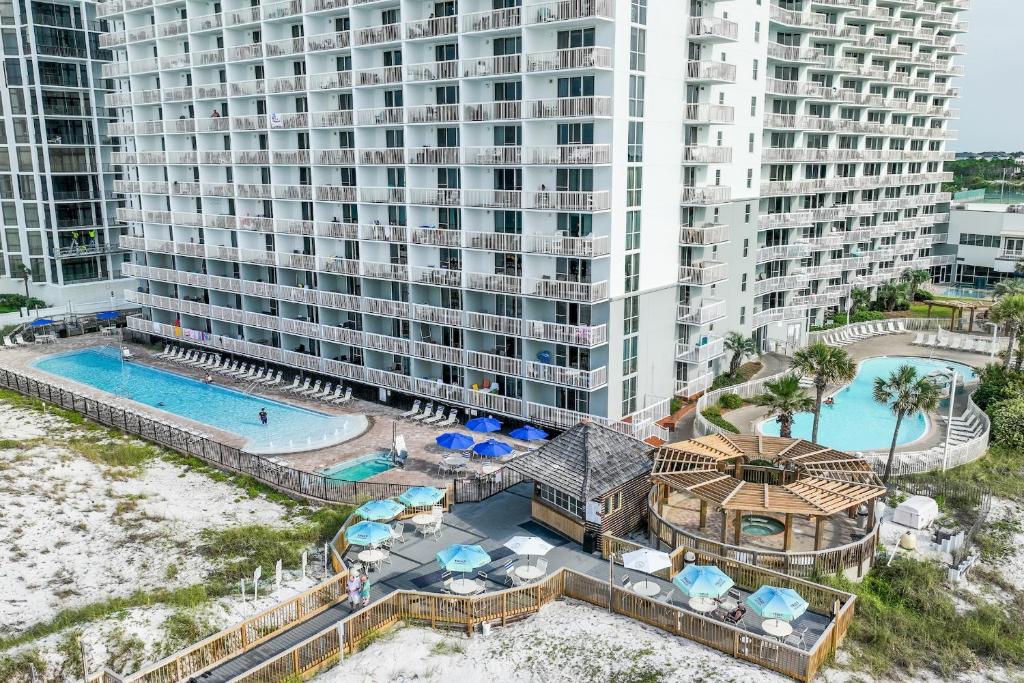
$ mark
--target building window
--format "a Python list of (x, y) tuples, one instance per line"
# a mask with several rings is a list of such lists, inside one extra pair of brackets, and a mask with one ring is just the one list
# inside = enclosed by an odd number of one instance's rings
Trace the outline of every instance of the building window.
[(622, 416), (631, 414), (636, 411), (636, 396), (637, 378), (634, 376), (628, 378), (623, 381), (623, 397), (621, 411)]
[(759, 65), (759, 60), (755, 59), (753, 61), (752, 73), (752, 77), (754, 81), (758, 81)]
[(642, 167), (631, 167), (627, 169), (627, 206), (632, 207), (639, 206), (641, 202), (642, 190)]
[(747, 172), (746, 185), (747, 189), (752, 188), (753, 169), (748, 169)]
[(639, 286), (639, 254), (633, 253), (625, 256), (625, 292), (634, 292), (638, 290)]
[(751, 215), (751, 204), (746, 204), (745, 207), (745, 217), (744, 222), (746, 223), (750, 223)]
[(741, 292), (745, 292), (747, 288), (747, 282), (748, 276), (745, 272), (741, 276)]
[(647, 0), (631, 0), (631, 22), (639, 24), (646, 24)]
[(630, 69), (637, 71), (645, 71), (645, 53), (646, 33), (645, 29), (632, 27), (630, 41)]
[(640, 249), (641, 211), (633, 211), (627, 211), (626, 216), (626, 237), (625, 250), (630, 251)]
[(751, 100), (751, 116), (757, 116), (757, 97), (752, 95)]
[(750, 132), (748, 140), (748, 151), (753, 154), (755, 147), (755, 134)]
[(604, 499), (603, 514), (607, 515), (619, 510), (622, 506), (622, 491), (618, 491), (609, 495)]
[(639, 163), (643, 161), (643, 122), (637, 121), (630, 121), (628, 125), (627, 152), (627, 162), (632, 163)]
[(745, 324), (745, 306), (744, 306), (740, 308), (740, 314), (739, 321), (741, 325)]
[[(760, 41), (761, 23), (759, 22), (755, 22), (754, 27), (754, 42), (756, 43)], [(760, 2), (757, 3), (760, 4)]]
[(748, 257), (749, 249), (749, 239), (745, 238), (743, 242), (743, 250), (742, 254), (744, 258)]
[(583, 518), (583, 507), (580, 500), (554, 488), (545, 484), (538, 484), (538, 497), (543, 501), (553, 506), (564, 510), (577, 517)]
[(629, 106), (629, 115), (636, 118), (643, 117), (644, 113), (645, 77), (641, 75), (630, 75)]
[(638, 368), (637, 359), (638, 337), (634, 336), (623, 339), (623, 357), (622, 372), (623, 376), (635, 374)]
[(624, 316), (623, 335), (629, 335), (639, 332), (639, 312), (638, 297), (632, 296), (624, 298)]

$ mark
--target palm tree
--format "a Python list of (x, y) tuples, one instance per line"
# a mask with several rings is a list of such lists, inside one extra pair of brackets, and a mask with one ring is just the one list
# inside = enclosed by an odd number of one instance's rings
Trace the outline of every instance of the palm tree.
[(850, 294), (851, 303), (850, 314), (851, 318), (855, 312), (862, 309), (867, 309), (870, 303), (870, 292), (863, 288), (853, 288)]
[(1016, 336), (1024, 324), (1024, 294), (1012, 294), (1001, 297), (990, 309), (990, 317), (993, 322), (1007, 326), (1009, 340), (1003, 367), (1008, 369), (1013, 355), (1013, 349)]
[(896, 416), (896, 421), (891, 444), (882, 480), (887, 483), (891, 473), (899, 430), (905, 416), (920, 411), (932, 410), (938, 405), (939, 391), (936, 385), (931, 379), (918, 375), (914, 367), (905, 363), (892, 372), (887, 378), (877, 377), (874, 384), (873, 396), (875, 401), (889, 407)]
[(811, 440), (817, 441), (823, 395), (828, 384), (851, 381), (856, 373), (856, 366), (850, 355), (843, 349), (831, 346), (823, 342), (817, 342), (795, 352), (792, 362), (792, 368), (802, 374), (813, 378), (815, 387), (814, 417)]
[(726, 349), (732, 352), (732, 356), (729, 367), (729, 374), (735, 377), (744, 356), (756, 353), (757, 349), (756, 345), (752, 337), (747, 337), (737, 332), (730, 332), (726, 337), (724, 344)]
[(998, 298), (1009, 295), (1018, 294), (1024, 294), (1024, 279), (1012, 278), (1014, 279), (1004, 279), (997, 283), (994, 288), (994, 296)]
[(908, 290), (908, 298), (910, 302), (914, 302), (917, 291), (921, 285), (929, 281), (931, 278), (929, 271), (922, 269), (907, 268), (901, 275), (901, 281), (907, 284)]
[(880, 286), (878, 290), (878, 299), (887, 311), (894, 311), (900, 297), (900, 285), (890, 282)]
[(815, 405), (813, 400), (804, 394), (799, 384), (799, 376), (795, 374), (789, 374), (775, 381), (765, 383), (766, 393), (756, 399), (757, 403), (769, 409), (769, 416), (775, 416), (777, 422), (780, 426), (780, 437), (792, 438), (792, 426), (795, 413), (812, 411)]

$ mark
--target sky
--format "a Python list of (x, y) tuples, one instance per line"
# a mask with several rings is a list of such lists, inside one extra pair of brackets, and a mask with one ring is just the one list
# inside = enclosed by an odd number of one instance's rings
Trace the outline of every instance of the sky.
[(1024, 149), (1024, 50), (1021, 45), (1024, 40), (1024, 0), (973, 0), (969, 11), (960, 16), (969, 23), (968, 32), (959, 38), (966, 46), (967, 54), (957, 59), (965, 66), (965, 77), (955, 80), (961, 91), (961, 98), (952, 104), (961, 110), (960, 120), (951, 121), (951, 127), (959, 131), (959, 140), (952, 141), (951, 148), (957, 151), (977, 152), (998, 150), (1015, 151)]

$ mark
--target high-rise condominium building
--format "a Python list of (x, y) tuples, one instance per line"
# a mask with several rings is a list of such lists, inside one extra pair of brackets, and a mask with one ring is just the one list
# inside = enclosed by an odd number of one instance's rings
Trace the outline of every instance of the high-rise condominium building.
[(953, 45), (962, 0), (928, 3), (905, 0), (726, 1), (626, 0), (460, 0), (289, 0), (261, 5), (247, 0), (115, 0), (98, 6), (113, 28), (100, 42), (118, 55), (106, 72), (119, 83), (107, 103), (122, 113), (115, 132), (127, 140), (126, 178), (114, 188), (130, 198), (120, 215), (132, 231), (121, 243), (136, 252), (126, 271), (145, 283), (133, 297), (147, 312), (131, 326), (146, 332), (470, 409), (564, 427), (584, 418), (629, 422), (637, 434), (650, 435), (672, 396), (705, 390), (727, 360), (723, 336), (741, 330), (763, 344), (794, 337), (843, 301), (853, 285), (873, 286), (897, 276), (903, 259), (923, 264), (945, 196), (939, 193)]
[(24, 292), (24, 275), (28, 273), (30, 294), (51, 304), (110, 302), (112, 291), (120, 301), (125, 282), (116, 282), (126, 255), (119, 246), (110, 163), (111, 143), (107, 129), (110, 112), (102, 101), (106, 90), (99, 70), (112, 54), (98, 45), (101, 26), (96, 17), (96, 3), (79, 0), (56, 0), (49, 2), (22, 0), (0, 4), (0, 31), (3, 37), (5, 86), (0, 97), (3, 119), (0, 129), (0, 199), (3, 221), (2, 257), (0, 261), (0, 291), (10, 293)]

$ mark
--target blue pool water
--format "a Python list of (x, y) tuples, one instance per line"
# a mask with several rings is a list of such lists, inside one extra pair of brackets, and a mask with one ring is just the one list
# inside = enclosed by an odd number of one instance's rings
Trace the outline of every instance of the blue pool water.
[(320, 473), (329, 478), (341, 481), (361, 481), (370, 477), (388, 470), (392, 468), (387, 451), (376, 452), (352, 460), (346, 461), (325, 469)]
[(991, 299), (994, 291), (990, 289), (969, 287), (964, 285), (958, 286), (951, 286), (944, 288), (941, 292), (942, 296), (974, 299)]
[[(45, 357), (32, 363), (39, 370), (62, 377), (238, 435), (246, 439), (245, 451), (262, 454), (285, 453), (325, 447), (357, 436), (367, 428), (367, 419), (362, 415), (334, 416), (274, 401), (216, 385), (211, 385), (179, 375), (135, 363), (122, 363), (115, 349), (89, 349)], [(267, 409), (269, 419), (266, 427), (259, 422), (258, 414), (261, 408)]]
[[(958, 387), (965, 381), (972, 381), (977, 376), (969, 366), (945, 360), (910, 357), (877, 357), (864, 360), (859, 366), (857, 374), (853, 382), (835, 394), (835, 405), (822, 405), (818, 442), (827, 446), (846, 451), (887, 450), (890, 446), (895, 425), (895, 417), (889, 408), (875, 402), (872, 396), (874, 380), (878, 377), (886, 377), (902, 364), (910, 364), (922, 375), (952, 367), (959, 372)], [(919, 413), (904, 418), (897, 441), (899, 445), (910, 443), (924, 436), (927, 430), (927, 418)], [(793, 437), (810, 439), (813, 423), (813, 413), (799, 413), (794, 418)], [(761, 423), (759, 430), (766, 435), (779, 436), (780, 427), (773, 417)]]

